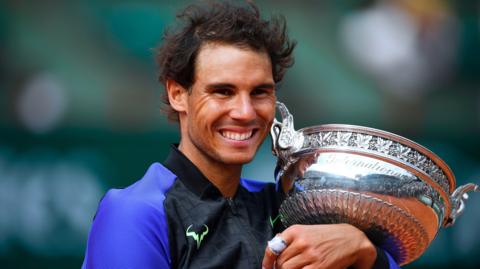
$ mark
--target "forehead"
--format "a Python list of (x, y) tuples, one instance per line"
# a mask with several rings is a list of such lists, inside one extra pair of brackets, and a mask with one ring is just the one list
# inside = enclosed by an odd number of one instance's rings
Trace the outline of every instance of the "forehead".
[(195, 81), (199, 80), (220, 80), (231, 79), (257, 81), (273, 83), (272, 67), (269, 55), (264, 51), (253, 50), (251, 48), (221, 43), (211, 42), (202, 45), (197, 56), (195, 67)]

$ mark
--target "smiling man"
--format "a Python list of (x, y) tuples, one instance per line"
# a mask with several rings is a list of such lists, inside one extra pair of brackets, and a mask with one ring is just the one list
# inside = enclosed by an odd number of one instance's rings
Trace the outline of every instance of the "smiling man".
[(275, 112), (275, 83), (273, 79), (270, 59), (267, 53), (230, 45), (225, 43), (212, 41), (201, 45), (196, 60), (194, 81), (189, 90), (174, 80), (168, 79), (166, 83), (169, 98), (169, 102), (173, 109), (179, 113), (181, 136), (181, 141), (178, 149), (216, 186), (225, 197), (233, 197), (237, 189), (243, 164), (250, 162), (269, 131)]
[[(242, 166), (251, 161), (268, 133), (275, 114), (276, 86), (293, 62), (292, 53), (295, 44), (287, 38), (285, 23), (281, 17), (267, 21), (261, 19), (257, 7), (251, 3), (235, 4), (227, 1), (203, 5), (190, 6), (179, 15), (183, 22), (180, 27), (166, 33), (157, 57), (160, 68), (160, 80), (166, 87), (165, 99), (169, 118), (179, 122), (181, 138), (179, 145), (173, 145), (169, 155), (163, 164), (155, 163), (148, 170), (143, 178), (127, 188), (110, 190), (100, 204), (90, 233), (83, 268), (274, 268), (397, 268), (392, 259), (381, 250), (377, 250), (361, 231), (349, 225), (298, 225), (284, 229), (278, 219), (278, 208), (292, 182), (278, 182), (279, 189), (275, 184), (240, 178)], [(282, 250), (266, 245), (278, 233)]]

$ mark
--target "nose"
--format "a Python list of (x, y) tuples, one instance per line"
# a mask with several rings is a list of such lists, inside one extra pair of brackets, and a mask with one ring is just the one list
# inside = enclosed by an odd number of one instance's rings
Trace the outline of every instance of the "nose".
[(254, 106), (253, 101), (250, 96), (251, 95), (237, 95), (232, 105), (230, 116), (234, 119), (244, 121), (253, 120), (256, 116), (256, 112)]

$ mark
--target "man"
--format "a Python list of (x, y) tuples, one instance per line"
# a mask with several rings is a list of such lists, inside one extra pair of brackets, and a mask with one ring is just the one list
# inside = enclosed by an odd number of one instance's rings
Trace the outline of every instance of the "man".
[[(83, 268), (274, 268), (373, 268), (398, 268), (384, 251), (378, 251), (361, 231), (349, 225), (295, 225), (284, 230), (278, 219), (278, 206), (293, 183), (285, 178), (278, 189), (274, 184), (240, 178), (242, 166), (252, 160), (258, 148), (267, 135), (275, 114), (276, 84), (282, 79), (286, 69), (293, 63), (292, 53), (295, 43), (288, 40), (284, 19), (278, 18), (267, 21), (261, 19), (257, 8), (252, 3), (237, 5), (225, 1), (202, 6), (191, 6), (178, 16), (185, 21), (182, 27), (166, 33), (157, 58), (160, 68), (160, 80), (165, 86), (169, 118), (179, 122), (181, 137), (179, 145), (172, 146), (170, 154), (163, 164), (154, 163), (141, 180), (122, 190), (109, 190), (100, 204), (91, 229)], [(267, 248), (267, 242), (278, 233), (278, 237)]]

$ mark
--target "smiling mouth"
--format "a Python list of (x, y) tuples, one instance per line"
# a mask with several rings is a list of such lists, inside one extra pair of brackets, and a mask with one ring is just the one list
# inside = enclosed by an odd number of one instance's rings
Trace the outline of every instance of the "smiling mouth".
[(247, 140), (251, 138), (255, 132), (255, 130), (251, 130), (247, 132), (241, 132), (223, 131), (219, 133), (225, 138), (232, 140), (239, 141), (243, 141)]

